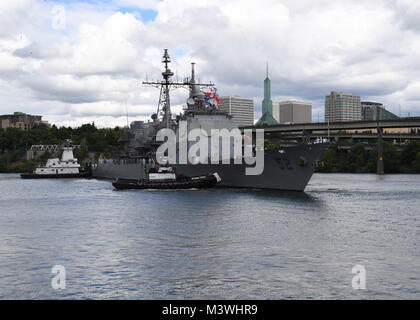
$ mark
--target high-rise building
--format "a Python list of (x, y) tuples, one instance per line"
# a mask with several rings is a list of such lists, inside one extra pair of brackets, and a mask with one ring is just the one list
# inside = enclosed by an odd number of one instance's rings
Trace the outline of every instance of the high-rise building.
[(382, 103), (380, 103), (364, 101), (365, 102), (361, 102), (362, 116), (362, 120), (365, 121), (384, 120), (388, 120), (396, 119), (400, 118), (391, 112), (386, 110)]
[(325, 121), (328, 122), (359, 121), (362, 120), (361, 103), (360, 96), (355, 95), (351, 93), (339, 92), (332, 91), (330, 95), (326, 96), (325, 105)]
[(276, 121), (280, 123), (308, 123), (312, 122), (312, 104), (310, 103), (293, 100), (288, 100), (286, 101), (278, 101), (273, 104), (273, 116)]
[(238, 126), (250, 126), (254, 124), (254, 102), (252, 98), (247, 98), (235, 96), (225, 96), (220, 98), (220, 109), (225, 112), (232, 116), (232, 120), (236, 122)]
[(31, 115), (20, 112), (15, 112), (11, 115), (0, 115), (0, 128), (4, 129), (9, 128), (17, 128), (23, 130), (31, 130), (35, 126), (43, 123), (49, 126), (48, 122), (42, 120), (42, 116), (35, 115)]

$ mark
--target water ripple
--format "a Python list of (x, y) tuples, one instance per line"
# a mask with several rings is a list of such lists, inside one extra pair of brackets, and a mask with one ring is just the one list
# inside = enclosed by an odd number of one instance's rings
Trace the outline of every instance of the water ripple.
[[(1, 174), (0, 182), (0, 299), (7, 299), (271, 299), (418, 299), (420, 295), (419, 206), (420, 179), (414, 175), (392, 175), (380, 177), (373, 175), (318, 174), (313, 177), (305, 193), (297, 193), (240, 189), (115, 191), (109, 182), (98, 180), (21, 180), (17, 174)], [(56, 264), (65, 265), (67, 289), (60, 291), (51, 288), (51, 267)], [(352, 290), (352, 267), (357, 264), (365, 265), (367, 272), (367, 290)]]

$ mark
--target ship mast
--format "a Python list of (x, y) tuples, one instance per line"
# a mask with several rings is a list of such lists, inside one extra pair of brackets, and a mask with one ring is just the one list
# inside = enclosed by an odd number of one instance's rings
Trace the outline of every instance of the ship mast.
[(170, 59), (167, 48), (166, 50), (165, 48), (162, 63), (164, 63), (165, 67), (165, 69), (162, 73), (164, 80), (163, 93), (164, 97), (163, 104), (164, 120), (166, 129), (171, 127), (171, 120), (170, 99), (169, 90), (170, 84), (169, 79), (175, 74), (168, 68), (168, 63), (170, 63)]
[(197, 85), (204, 86), (215, 86), (211, 83), (205, 83), (201, 84), (195, 83), (194, 74), (194, 64), (192, 64), (192, 81), (177, 82), (173, 82), (169, 79), (175, 74), (169, 69), (168, 65), (171, 61), (168, 53), (168, 49), (164, 49), (164, 53), (162, 58), (162, 62), (164, 65), (164, 70), (162, 73), (163, 81), (143, 81), (142, 84), (160, 87), (160, 94), (158, 108), (158, 115), (160, 110), (162, 110), (164, 127), (168, 128), (172, 128), (172, 122), (169, 90), (170, 92), (171, 87), (179, 88), (180, 87), (189, 87), (193, 85), (194, 90)]

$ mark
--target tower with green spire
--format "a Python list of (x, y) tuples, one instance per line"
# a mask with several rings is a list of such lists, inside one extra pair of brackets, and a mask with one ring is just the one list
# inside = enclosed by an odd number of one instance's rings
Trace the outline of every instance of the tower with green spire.
[(274, 119), (272, 115), (273, 113), (273, 109), (271, 97), (271, 81), (268, 76), (268, 64), (267, 62), (266, 73), (266, 77), (264, 81), (264, 99), (262, 103), (262, 117), (258, 120), (256, 124), (257, 126), (262, 125), (274, 125), (279, 123)]

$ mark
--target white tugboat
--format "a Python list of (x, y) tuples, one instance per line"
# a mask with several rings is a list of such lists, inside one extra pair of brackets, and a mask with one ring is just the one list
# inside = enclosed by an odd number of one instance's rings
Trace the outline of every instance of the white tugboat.
[(57, 158), (48, 159), (45, 166), (36, 168), (33, 173), (22, 173), (20, 177), (26, 179), (43, 178), (75, 178), (86, 177), (90, 176), (90, 171), (82, 168), (73, 154), (73, 147), (70, 140), (67, 140), (62, 149), (62, 155), (61, 160)]

